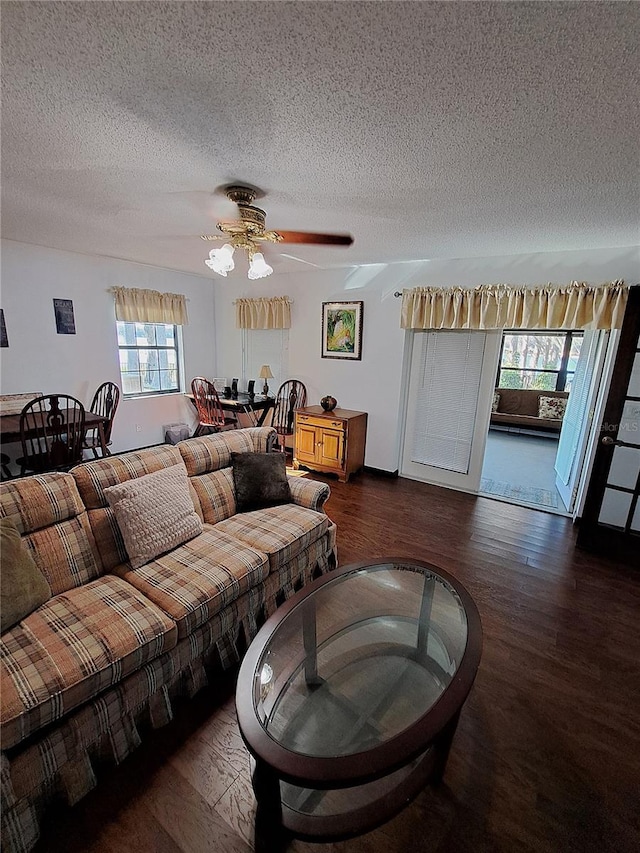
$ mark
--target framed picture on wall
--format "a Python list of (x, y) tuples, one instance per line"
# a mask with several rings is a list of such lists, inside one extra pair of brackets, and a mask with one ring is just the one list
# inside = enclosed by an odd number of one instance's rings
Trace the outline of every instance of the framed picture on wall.
[(353, 302), (322, 302), (322, 357), (343, 359), (360, 360), (362, 352), (363, 301)]
[(54, 298), (53, 300), (57, 334), (76, 334), (73, 305), (72, 299), (58, 299)]

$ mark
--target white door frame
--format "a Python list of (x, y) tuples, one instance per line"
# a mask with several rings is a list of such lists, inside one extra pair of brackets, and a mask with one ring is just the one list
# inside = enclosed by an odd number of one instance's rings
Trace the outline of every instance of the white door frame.
[(405, 339), (404, 362), (402, 374), (401, 417), (401, 425), (399, 455), (398, 459), (400, 476), (466, 492), (477, 494), (479, 490), (490, 417), (492, 401), (502, 336), (502, 329), (476, 331), (485, 336), (485, 342), (478, 394), (469, 468), (466, 474), (407, 461), (408, 443), (412, 434), (415, 421), (415, 408), (412, 409), (411, 386), (415, 368), (415, 355), (416, 337), (424, 333), (420, 331), (408, 331)]

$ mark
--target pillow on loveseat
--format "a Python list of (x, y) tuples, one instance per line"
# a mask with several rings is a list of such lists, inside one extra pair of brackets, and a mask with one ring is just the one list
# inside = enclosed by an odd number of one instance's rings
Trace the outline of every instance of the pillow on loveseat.
[(132, 568), (139, 568), (156, 557), (173, 549), (200, 534), (203, 529), (201, 520), (195, 511), (189, 488), (188, 475), (183, 465), (179, 464), (105, 488), (104, 493), (116, 517)]
[(46, 579), (36, 565), (31, 555), (22, 541), (20, 533), (10, 517), (0, 519), (0, 547), (2, 559), (2, 573), (0, 591), (0, 633), (4, 633), (51, 598), (51, 590)]
[(231, 452), (234, 483), (236, 494), (236, 506), (239, 513), (292, 502), (291, 492), (286, 473), (286, 463), (285, 454), (276, 452), (266, 453), (247, 452), (247, 453)]
[(500, 393), (498, 392), (494, 392), (493, 395), (491, 411), (492, 413), (496, 413), (498, 410), (500, 399)]
[(565, 413), (567, 403), (567, 399), (540, 395), (539, 399), (538, 410), (538, 417), (546, 419), (553, 419), (562, 420)]

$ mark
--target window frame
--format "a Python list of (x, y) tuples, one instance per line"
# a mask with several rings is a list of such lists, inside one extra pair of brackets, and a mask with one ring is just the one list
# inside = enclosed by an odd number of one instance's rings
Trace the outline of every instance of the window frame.
[[(182, 349), (183, 343), (180, 325), (172, 323), (153, 323), (138, 321), (132, 321), (116, 320), (116, 339), (118, 343), (118, 365), (122, 388), (123, 399), (137, 399), (183, 393), (184, 377), (183, 378)], [(128, 393), (124, 391), (125, 383), (121, 367), (120, 354), (121, 350), (152, 351), (174, 351), (176, 356), (176, 366), (177, 388), (144, 390)], [(152, 346), (119, 344), (119, 323), (133, 325), (173, 327), (173, 334), (174, 346), (157, 345)]]
[[(575, 338), (584, 338), (584, 331), (580, 329), (574, 330), (536, 330), (514, 329), (504, 329), (502, 333), (496, 379), (496, 388), (504, 387), (500, 385), (501, 374), (503, 370), (510, 370), (521, 374), (530, 373), (537, 374), (548, 373), (556, 375), (555, 388), (547, 390), (566, 391), (567, 378), (575, 376), (575, 370), (568, 369), (572, 346)], [(527, 368), (503, 366), (502, 361), (506, 335), (517, 335), (531, 337), (564, 337), (563, 350), (560, 362), (560, 366), (556, 369), (552, 368)]]

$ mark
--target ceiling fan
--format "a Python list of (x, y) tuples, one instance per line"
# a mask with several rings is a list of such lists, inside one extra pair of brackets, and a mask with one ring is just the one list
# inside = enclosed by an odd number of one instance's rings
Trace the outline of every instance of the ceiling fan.
[(266, 262), (259, 248), (262, 242), (281, 243), (294, 243), (322, 245), (349, 246), (354, 242), (351, 235), (324, 234), (311, 232), (266, 230), (266, 212), (252, 204), (259, 192), (247, 186), (233, 185), (225, 189), (227, 198), (238, 205), (239, 220), (228, 221), (224, 220), (216, 223), (221, 235), (201, 235), (201, 239), (208, 241), (226, 240), (225, 244), (219, 249), (212, 250), (205, 264), (218, 274), (225, 276), (234, 268), (233, 255), (236, 248), (241, 248), (247, 251), (250, 263), (248, 274), (249, 279), (257, 279), (271, 274), (273, 270)]

